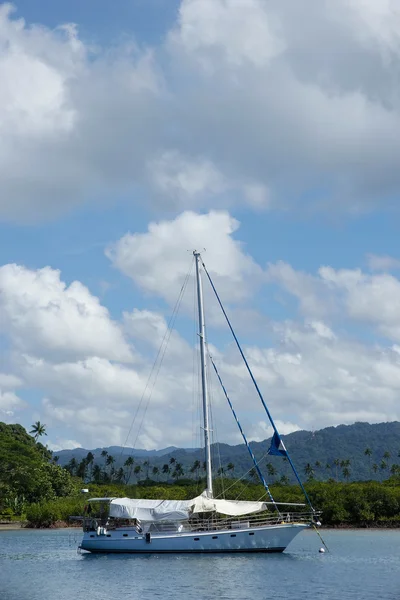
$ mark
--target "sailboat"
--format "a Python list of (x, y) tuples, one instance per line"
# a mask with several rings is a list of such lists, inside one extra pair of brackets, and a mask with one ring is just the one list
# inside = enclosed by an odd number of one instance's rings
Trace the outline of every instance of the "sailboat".
[[(94, 553), (193, 553), (282, 552), (299, 532), (318, 523), (318, 514), (313, 507), (277, 429), (211, 278), (199, 252), (193, 251), (196, 271), (201, 373), (202, 403), (206, 472), (206, 488), (201, 495), (189, 500), (167, 500), (116, 498), (92, 498), (88, 500), (83, 521), (83, 537), (79, 549)], [(209, 281), (274, 431), (268, 454), (286, 457), (305, 496), (305, 503), (280, 503), (275, 501), (241, 426), (214, 361), (211, 362), (260, 479), (265, 488), (267, 500), (255, 502), (251, 501), (227, 500), (214, 497), (213, 488), (210, 430), (210, 413), (207, 380), (207, 346), (205, 331), (202, 279), (204, 275)]]

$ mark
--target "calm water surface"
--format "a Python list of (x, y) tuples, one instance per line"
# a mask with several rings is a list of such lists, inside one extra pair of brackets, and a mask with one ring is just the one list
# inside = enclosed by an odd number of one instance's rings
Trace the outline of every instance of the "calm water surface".
[(77, 554), (76, 550), (80, 537), (79, 531), (64, 530), (34, 531), (0, 531), (0, 600), (153, 600), (202, 600), (217, 598), (224, 600), (248, 599), (255, 600), (400, 600), (400, 531), (324, 531), (323, 535), (332, 553), (319, 554), (320, 541), (315, 533), (308, 531), (301, 533), (283, 554), (271, 555), (147, 555), (143, 556), (125, 555), (103, 555)]

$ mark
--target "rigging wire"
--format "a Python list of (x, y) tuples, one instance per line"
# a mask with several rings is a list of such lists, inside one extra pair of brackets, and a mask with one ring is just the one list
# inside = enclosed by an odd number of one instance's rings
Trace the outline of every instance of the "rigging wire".
[[(146, 414), (148, 405), (158, 376), (165, 353), (176, 319), (189, 278), (193, 269), (194, 261), (193, 259), (189, 269), (186, 274), (171, 315), (168, 321), (167, 326), (149, 375), (133, 418), (124, 443), (122, 447), (120, 457), (123, 455), (137, 418), (143, 403), (152, 378), (155, 372), (155, 378), (151, 388), (149, 397), (145, 406), (144, 416)], [(133, 451), (143, 423), (144, 417), (143, 415), (132, 449)], [(156, 369), (160, 356), (162, 356), (157, 371)], [(165, 345), (163, 350), (164, 343)]]
[(218, 379), (223, 391), (230, 408), (235, 419), (248, 451), (250, 455), (253, 462), (254, 466), (263, 485), (270, 499), (274, 504), (276, 509), (279, 512), (267, 483), (258, 465), (258, 463), (244, 433), (231, 401), (229, 397), (226, 389), (223, 383), (218, 370), (211, 356), (210, 357), (211, 362)]
[(201, 257), (201, 263), (221, 309), (240, 353), (253, 383), (263, 406), (265, 410), (279, 442), (284, 448), (286, 457), (287, 457), (295, 476), (312, 511), (316, 512), (303, 485), (295, 467), (286, 449), (284, 446), (279, 433), (274, 422), (257, 383), (250, 367), (244, 354), (240, 344), (231, 324), (217, 291), (211, 278)]

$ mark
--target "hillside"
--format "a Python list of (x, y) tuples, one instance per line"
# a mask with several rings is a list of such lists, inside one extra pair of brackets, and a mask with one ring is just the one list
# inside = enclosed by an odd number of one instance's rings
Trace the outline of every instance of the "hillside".
[[(342, 425), (322, 429), (314, 432), (300, 431), (281, 436), (302, 479), (312, 476), (319, 481), (333, 478), (337, 480), (381, 480), (387, 478), (400, 462), (400, 422), (373, 424), (359, 422), (352, 425)], [(78, 464), (90, 452), (94, 455), (91, 470), (95, 464), (109, 472), (117, 472), (131, 455), (134, 459), (134, 466), (141, 468), (135, 475), (133, 466), (129, 471), (125, 470), (125, 478), (129, 475), (129, 481), (134, 482), (149, 475), (153, 479), (166, 479), (171, 476), (176, 464), (180, 464), (182, 468), (179, 476), (193, 477), (199, 469), (192, 469), (195, 461), (203, 462), (204, 454), (202, 450), (198, 450), (171, 447), (156, 451), (135, 450), (115, 446), (107, 448), (98, 448), (90, 451), (81, 448), (58, 452), (60, 465), (68, 465), (73, 458)], [(249, 471), (253, 466), (244, 444), (233, 446), (222, 444), (213, 444), (212, 450), (215, 469), (224, 468), (227, 475), (240, 477)], [(261, 442), (251, 442), (251, 448), (270, 482), (284, 476), (293, 482), (293, 477), (288, 463), (280, 457), (268, 456), (267, 452), (270, 443), (270, 439)], [(105, 451), (113, 460), (106, 465), (107, 456), (100, 456)], [(170, 465), (170, 472), (161, 473), (164, 465)], [(365, 453), (367, 447), (371, 451), (371, 455)], [(231, 469), (226, 470), (230, 462)], [(349, 459), (350, 464), (343, 463)]]

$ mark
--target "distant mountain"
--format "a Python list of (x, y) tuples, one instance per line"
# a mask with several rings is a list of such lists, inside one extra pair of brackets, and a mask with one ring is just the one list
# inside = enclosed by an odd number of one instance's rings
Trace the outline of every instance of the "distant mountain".
[(98, 448), (90, 450), (82, 448), (78, 448), (70, 450), (61, 450), (52, 454), (59, 457), (58, 464), (65, 466), (73, 457), (78, 461), (79, 461), (86, 457), (89, 451), (94, 455), (96, 461), (102, 459), (101, 454), (104, 450), (110, 455), (114, 456), (117, 460), (120, 456), (123, 463), (129, 455), (146, 460), (151, 457), (161, 457), (167, 454), (173, 453), (177, 449), (174, 445), (160, 450), (154, 450), (134, 449), (118, 446), (109, 446), (111, 447)]
[[(351, 480), (363, 480), (388, 478), (392, 464), (400, 464), (400, 422), (373, 424), (358, 422), (352, 425), (341, 425), (334, 427), (328, 427), (314, 432), (306, 431), (299, 431), (283, 436), (284, 442), (302, 479), (306, 479), (305, 470), (312, 468), (315, 479), (325, 480), (331, 477), (341, 480), (345, 477)], [(150, 471), (154, 467), (162, 468), (172, 458), (181, 464), (186, 475), (190, 476), (190, 469), (196, 460), (204, 461), (204, 451), (200, 449), (188, 449), (172, 447), (151, 451), (131, 449), (114, 446), (106, 448), (99, 448), (90, 451), (95, 455), (95, 462), (101, 466), (105, 464), (105, 459), (100, 455), (104, 449), (115, 458), (114, 468), (119, 469), (130, 455), (135, 459), (135, 464), (143, 465), (144, 461), (148, 460), (151, 466)], [(253, 465), (244, 444), (233, 446), (221, 443), (212, 446), (213, 462), (216, 471), (221, 467), (226, 468), (230, 462), (235, 468), (226, 473), (230, 476), (240, 477), (249, 471)], [(267, 454), (270, 443), (269, 439), (261, 442), (251, 442), (252, 449), (264, 472), (268, 473), (267, 462), (270, 472), (276, 470), (275, 474), (268, 477), (269, 481), (278, 479), (283, 475), (294, 481), (288, 462), (280, 457), (271, 456)], [(87, 455), (88, 450), (79, 448), (72, 450), (64, 450), (56, 453), (59, 457), (59, 464), (66, 465), (73, 457), (79, 462)], [(343, 473), (343, 468), (340, 463), (350, 459), (349, 472)], [(365, 453), (367, 448), (371, 451), (371, 455)], [(131, 482), (136, 481), (132, 475)], [(335, 466), (335, 460), (340, 464)]]

